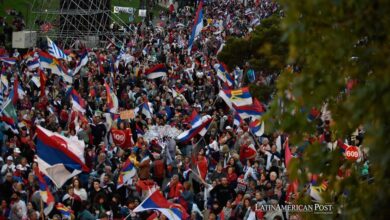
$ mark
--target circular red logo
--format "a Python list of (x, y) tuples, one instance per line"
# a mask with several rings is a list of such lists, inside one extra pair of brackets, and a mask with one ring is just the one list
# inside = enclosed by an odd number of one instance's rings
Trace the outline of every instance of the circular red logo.
[(115, 141), (116, 142), (118, 142), (116, 143), (120, 145), (124, 144), (126, 139), (125, 134), (123, 131), (114, 131), (116, 132), (111, 132), (113, 133), (113, 137)]
[(359, 157), (359, 152), (357, 147), (355, 146), (350, 146), (346, 149), (345, 154), (346, 158), (349, 160), (357, 160)]

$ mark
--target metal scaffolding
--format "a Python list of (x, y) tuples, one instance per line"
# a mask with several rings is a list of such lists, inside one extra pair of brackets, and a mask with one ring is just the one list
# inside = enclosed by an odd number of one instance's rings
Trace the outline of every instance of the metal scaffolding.
[[(87, 44), (92, 42), (97, 43), (101, 46), (110, 41), (119, 42), (126, 33), (122, 28), (126, 27), (126, 23), (120, 17), (113, 13), (111, 13), (111, 0), (34, 0), (32, 6), (33, 21), (30, 25), (30, 30), (36, 30), (38, 34), (38, 37), (49, 37), (60, 41), (68, 47), (73, 47), (76, 41), (78, 40)], [(114, 21), (116, 25), (112, 25)]]

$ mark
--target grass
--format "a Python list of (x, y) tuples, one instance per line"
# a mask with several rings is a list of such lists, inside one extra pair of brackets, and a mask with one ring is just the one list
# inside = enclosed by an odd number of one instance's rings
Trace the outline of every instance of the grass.
[[(6, 12), (7, 9), (14, 9), (17, 11), (22, 13), (26, 21), (28, 27), (33, 22), (34, 18), (34, 14), (31, 13), (32, 8), (33, 0), (5, 0), (0, 6), (0, 16), (6, 16), (8, 21), (12, 21), (12, 16), (7, 15)], [(140, 0), (112, 0), (111, 3), (112, 6), (111, 11), (113, 11), (113, 6), (117, 6), (130, 7), (134, 8), (139, 9), (140, 4)], [(121, 13), (122, 14), (111, 14), (115, 21), (117, 16), (125, 22), (129, 22), (129, 15)], [(47, 5), (53, 9), (59, 6), (59, 0), (49, 0)], [(157, 6), (153, 8), (153, 13), (155, 17), (158, 15), (160, 10), (164, 10), (161, 6)], [(142, 20), (142, 18), (138, 17), (138, 10), (135, 17), (135, 21), (138, 22)], [(42, 1), (44, 0), (39, 0)]]

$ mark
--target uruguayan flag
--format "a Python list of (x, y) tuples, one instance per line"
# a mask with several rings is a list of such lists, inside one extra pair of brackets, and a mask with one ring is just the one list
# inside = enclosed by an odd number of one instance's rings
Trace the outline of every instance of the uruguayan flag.
[(69, 60), (69, 57), (59, 48), (57, 46), (50, 38), (47, 38), (48, 46), (48, 53), (54, 57), (58, 59), (62, 59)]

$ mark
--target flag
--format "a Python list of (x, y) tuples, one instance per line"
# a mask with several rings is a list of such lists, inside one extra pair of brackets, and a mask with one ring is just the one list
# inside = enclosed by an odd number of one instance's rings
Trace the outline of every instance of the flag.
[(192, 173), (192, 169), (188, 169), (184, 171), (183, 173), (183, 177), (186, 181), (187, 180), (189, 179), (189, 175), (191, 171)]
[(135, 177), (136, 171), (136, 170), (133, 164), (130, 160), (129, 158), (128, 158), (123, 165), (121, 170), (120, 171), (118, 178), (117, 184), (117, 188), (119, 188), (126, 184), (131, 184), (131, 182), (134, 175)]
[(7, 68), (3, 67), (3, 69), (1, 73), (1, 82), (3, 87), (2, 90), (4, 91), (8, 90), (9, 86), (9, 83), (7, 77), (5, 73), (5, 69)]
[(72, 210), (61, 203), (58, 203), (56, 206), (56, 208), (59, 212), (60, 210), (60, 212), (64, 219), (65, 218), (70, 219), (73, 212)]
[(168, 71), (167, 70), (166, 66), (163, 64), (158, 64), (146, 70), (145, 73), (146, 77), (150, 79), (153, 79), (161, 77), (166, 76)]
[(77, 74), (83, 66), (85, 66), (88, 62), (88, 52), (86, 51), (81, 55), (80, 60), (77, 65), (74, 71), (73, 72), (73, 76)]
[(136, 126), (136, 131), (137, 135), (144, 135), (144, 129), (143, 131), (142, 127), (140, 127), (137, 123)]
[(75, 89), (72, 89), (70, 93), (71, 97), (72, 105), (72, 109), (73, 109), (80, 112), (85, 113), (86, 109), (86, 102)]
[(16, 58), (12, 57), (11, 58), (7, 57), (0, 57), (0, 61), (6, 63), (10, 65), (12, 65), (16, 64), (17, 60)]
[(0, 117), (0, 118), (3, 123), (5, 123), (4, 126), (6, 130), (9, 129), (14, 133), (17, 134), (19, 133), (17, 129), (17, 125), (15, 121), (11, 118), (3, 115), (1, 116)]
[(128, 149), (128, 148), (132, 147), (133, 143), (132, 139), (131, 130), (128, 128), (124, 130), (114, 129), (116, 128), (111, 128), (111, 133), (114, 144), (124, 149)]
[(258, 137), (262, 136), (264, 133), (264, 121), (258, 120), (260, 119), (254, 119), (256, 120), (252, 120), (249, 124), (249, 126), (251, 130), (252, 134), (253, 134)]
[(233, 108), (233, 104), (237, 105), (235, 106), (239, 106), (252, 105), (253, 103), (252, 98), (250, 93), (248, 87), (245, 87), (240, 89), (234, 90), (220, 90), (219, 95), (225, 102), (230, 108)]
[(258, 118), (264, 113), (264, 109), (256, 98), (254, 100), (252, 105), (236, 106), (233, 102), (232, 105), (233, 107), (242, 119), (251, 118)]
[(29, 71), (32, 71), (40, 66), (39, 58), (38, 57), (34, 57), (34, 58), (27, 60), (27, 67)]
[(189, 40), (188, 47), (188, 54), (192, 53), (191, 52), (194, 41), (196, 38), (201, 32), (203, 28), (203, 1), (200, 1), (199, 4), (196, 14), (193, 27), (192, 29), (192, 33)]
[(114, 64), (115, 68), (118, 68), (119, 64), (119, 62), (123, 59), (123, 55), (124, 55), (126, 51), (125, 50), (124, 46), (123, 44), (118, 55), (116, 58), (116, 60)]
[(12, 98), (13, 105), (16, 105), (18, 100), (19, 100), (19, 82), (17, 74), (15, 73), (14, 79), (13, 92), (13, 100)]
[(37, 145), (38, 166), (42, 173), (49, 177), (58, 188), (61, 188), (64, 183), (69, 179), (83, 171), (88, 172), (89, 168), (85, 165), (84, 152), (85, 145), (83, 141), (76, 140), (65, 137), (57, 133), (52, 132), (40, 126), (38, 126), (36, 131), (37, 135)]
[(132, 211), (135, 212), (140, 212), (150, 210), (157, 210), (161, 212), (163, 214), (170, 220), (179, 220), (186, 219), (189, 217), (185, 210), (181, 205), (170, 202), (165, 198), (159, 190), (157, 190), (152, 193), (140, 204)]
[(290, 162), (293, 157), (289, 147), (289, 142), (288, 138), (287, 138), (284, 145), (285, 145), (285, 165), (288, 170), (288, 166)]
[(40, 88), (40, 97), (43, 97), (45, 94), (45, 87), (47, 79), (46, 75), (44, 73), (41, 69), (38, 69), (39, 76)]
[(220, 63), (222, 64), (216, 64), (214, 67), (217, 73), (218, 78), (228, 87), (226, 88), (233, 88), (234, 84), (234, 80), (229, 74), (225, 65), (226, 64)]
[(325, 181), (323, 181), (320, 186), (315, 186), (312, 184), (310, 184), (309, 191), (310, 197), (316, 202), (320, 202), (320, 204), (323, 200), (322, 196), (321, 195), (323, 192), (327, 190), (328, 183)]
[[(292, 193), (296, 193), (298, 189), (298, 179), (295, 179), (292, 183), (290, 180), (290, 183), (286, 192), (286, 200), (287, 202), (290, 198)], [(284, 144), (285, 150), (285, 165), (287, 170), (288, 170), (289, 164), (291, 160), (293, 157), (289, 147), (289, 141), (287, 137)], [(279, 135), (278, 139), (280, 137)]]
[(46, 216), (50, 213), (54, 206), (55, 202), (54, 196), (52, 194), (48, 186), (46, 181), (43, 177), (38, 167), (35, 167), (34, 169), (34, 173), (38, 180), (39, 185), (40, 195), (44, 204), (44, 213)]
[(196, 110), (193, 110), (193, 111), (190, 116), (186, 121), (191, 125), (191, 128), (195, 128), (201, 125), (202, 123), (201, 119), (199, 115)]
[(107, 106), (109, 110), (110, 113), (117, 113), (118, 109), (118, 101), (117, 97), (112, 91), (110, 87), (106, 82), (105, 84), (106, 92), (106, 96)]
[(1, 110), (1, 114), (2, 120), (4, 123), (5, 129), (10, 129), (13, 133), (17, 134), (19, 133), (17, 128), (18, 120), (16, 110), (14, 104), (13, 106), (12, 97), (14, 95), (10, 95), (6, 101), (3, 105)]
[(177, 141), (180, 142), (187, 142), (192, 139), (192, 138), (198, 134), (211, 123), (213, 119), (211, 118), (210, 118), (205, 121), (202, 122), (202, 124), (196, 127), (194, 127), (188, 130), (183, 132), (176, 137)]
[(65, 68), (60, 62), (59, 60), (49, 54), (45, 52), (41, 51), (39, 54), (39, 58), (40, 66), (43, 68), (50, 69), (52, 73), (62, 77), (63, 80), (69, 83), (72, 83), (73, 81), (73, 77), (65, 73), (68, 71)]
[(242, 120), (240, 116), (237, 111), (235, 111), (234, 116), (234, 118), (233, 125), (237, 127), (238, 128), (242, 122)]
[(54, 57), (58, 59), (63, 59), (67, 60), (70, 58), (59, 48), (58, 47), (49, 37), (47, 37), (48, 47), (48, 53)]
[[(152, 104), (146, 99), (145, 99), (143, 104), (141, 104), (141, 113), (147, 117), (145, 118), (152, 118), (153, 111), (152, 110), (151, 106)], [(136, 108), (135, 112), (138, 112), (139, 110), (140, 109)]]
[[(206, 116), (203, 116), (201, 120), (202, 120), (202, 123), (207, 123), (204, 127), (199, 133), (199, 135), (204, 136), (205, 136), (205, 135), (207, 132), (210, 126), (212, 119), (212, 117), (208, 115), (204, 115)], [(209, 123), (208, 120), (211, 119), (211, 120)]]
[(152, 116), (150, 108), (148, 103), (144, 103), (143, 105), (142, 103), (142, 115), (143, 113), (146, 117), (147, 118), (152, 118)]

